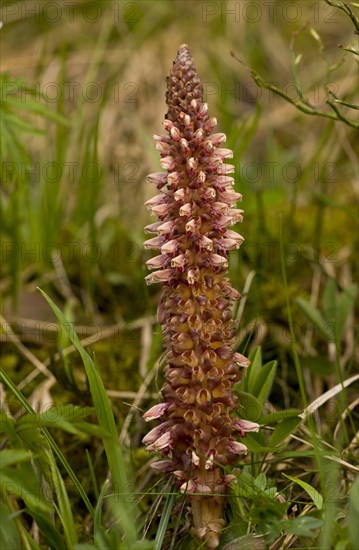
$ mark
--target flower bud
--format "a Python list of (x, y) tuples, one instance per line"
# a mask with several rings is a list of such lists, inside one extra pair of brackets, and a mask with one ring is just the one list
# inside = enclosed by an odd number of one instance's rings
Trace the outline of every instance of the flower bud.
[(175, 221), (173, 220), (169, 220), (169, 221), (163, 223), (161, 222), (156, 226), (156, 230), (160, 236), (165, 235), (172, 232), (175, 226)]
[(199, 109), (198, 113), (198, 117), (202, 119), (203, 118), (204, 118), (207, 113), (208, 109), (208, 104), (206, 103), (202, 103)]
[(170, 130), (170, 135), (173, 140), (174, 141), (176, 142), (180, 140), (181, 134), (179, 129), (173, 126)]
[(182, 138), (179, 142), (181, 149), (184, 154), (188, 154), (189, 153), (191, 149), (190, 149), (188, 141), (186, 139)]
[(239, 432), (241, 437), (244, 437), (246, 432), (258, 432), (260, 427), (257, 423), (242, 419), (238, 418), (235, 418), (233, 422), (233, 428)]
[(172, 170), (176, 167), (176, 163), (175, 160), (172, 156), (169, 155), (164, 157), (160, 160), (161, 167), (167, 170)]
[(241, 443), (238, 442), (233, 440), (230, 440), (228, 443), (227, 448), (230, 452), (236, 454), (240, 455), (244, 455), (247, 454), (248, 450), (246, 446)]
[(151, 284), (168, 282), (170, 279), (172, 275), (172, 270), (170, 269), (167, 269), (155, 272), (154, 272), (150, 274), (145, 277), (145, 280), (148, 285)]
[(167, 421), (163, 423), (150, 430), (142, 440), (145, 444), (153, 443), (160, 437), (161, 437), (170, 426), (171, 422)]
[(164, 255), (165, 253), (169, 254), (172, 254), (176, 252), (178, 248), (178, 242), (176, 239), (172, 239), (172, 240), (166, 242), (164, 238), (163, 240), (164, 244), (161, 247), (161, 251)]
[(160, 249), (161, 247), (165, 242), (165, 238), (162, 236), (157, 236), (159, 237), (155, 237), (144, 242), (144, 245), (145, 249)]
[(150, 445), (147, 445), (147, 449), (150, 451), (156, 451), (163, 450), (170, 447), (171, 437), (170, 433), (166, 432)]
[(145, 226), (144, 231), (146, 232), (144, 233), (154, 234), (158, 233), (158, 227), (160, 227), (162, 223), (163, 222), (156, 222)]

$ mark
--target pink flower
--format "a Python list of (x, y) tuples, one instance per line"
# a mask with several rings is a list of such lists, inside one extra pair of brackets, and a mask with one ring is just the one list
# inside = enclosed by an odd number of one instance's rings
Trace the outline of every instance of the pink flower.
[(241, 437), (244, 437), (246, 432), (258, 432), (260, 427), (257, 423), (242, 419), (236, 418), (233, 422), (233, 427), (239, 432)]
[(211, 254), (210, 259), (211, 264), (215, 267), (225, 267), (225, 269), (228, 265), (228, 262), (226, 258), (220, 255), (216, 254)]
[(179, 245), (177, 240), (175, 239), (168, 241), (163, 241), (164, 243), (161, 247), (161, 252), (163, 253), (172, 254), (176, 252), (178, 248)]
[(154, 206), (162, 205), (165, 201), (165, 197), (163, 194), (159, 194), (144, 203), (146, 204), (145, 205), (151, 209)]
[(171, 437), (170, 432), (166, 432), (151, 444), (147, 446), (147, 450), (152, 451), (156, 451), (163, 450), (169, 448), (171, 440)]
[(199, 466), (200, 460), (197, 454), (193, 451), (192, 450), (191, 456), (192, 464), (195, 466)]
[(233, 440), (230, 440), (228, 443), (227, 447), (230, 452), (239, 455), (246, 455), (248, 450), (246, 446), (243, 444)]
[(218, 147), (221, 143), (226, 141), (226, 135), (223, 133), (216, 133), (211, 135), (210, 135), (207, 141), (211, 142), (212, 143), (214, 147)]
[(144, 229), (146, 234), (147, 233), (154, 234), (158, 233), (158, 227), (160, 227), (162, 223), (161, 221), (147, 225)]
[(150, 183), (154, 183), (159, 186), (161, 187), (167, 183), (167, 175), (168, 174), (160, 172), (162, 173), (157, 173), (149, 174), (147, 177), (147, 181)]
[(173, 140), (175, 141), (179, 141), (181, 136), (179, 129), (173, 126), (170, 131), (170, 135)]
[(237, 363), (242, 367), (246, 368), (250, 365), (250, 361), (244, 356), (241, 354), (237, 352), (233, 355), (233, 361)]
[(217, 242), (223, 249), (228, 250), (239, 248), (242, 243), (244, 239), (239, 235), (237, 234), (236, 238), (235, 239), (231, 238), (227, 238), (219, 239)]
[(169, 184), (174, 185), (178, 183), (180, 178), (180, 174), (177, 172), (173, 172), (167, 175), (167, 180)]
[(168, 256), (166, 255), (160, 255), (162, 256), (157, 256), (147, 261), (146, 262), (147, 267), (150, 269), (160, 269), (166, 266), (168, 262)]
[(221, 201), (226, 203), (231, 206), (235, 205), (237, 201), (243, 200), (242, 199), (242, 195), (239, 193), (237, 193), (232, 190), (226, 190), (226, 191), (219, 193), (219, 198)]
[(172, 270), (170, 269), (164, 269), (166, 270), (157, 271), (150, 274), (145, 277), (146, 283), (149, 284), (161, 283), (168, 282), (170, 279), (172, 275)]
[(182, 271), (184, 271), (186, 264), (186, 258), (185, 254), (182, 254), (176, 257), (171, 260), (171, 267), (174, 267), (179, 269)]
[(159, 224), (157, 227), (157, 231), (159, 235), (165, 235), (172, 232), (175, 226), (175, 222), (174, 220), (170, 220), (163, 223), (159, 222)]
[(167, 421), (163, 423), (150, 430), (142, 440), (142, 442), (146, 444), (146, 445), (154, 443), (155, 441), (159, 439), (159, 437), (163, 435), (167, 428), (171, 427), (171, 422)]
[(197, 483), (195, 480), (191, 479), (187, 481), (180, 486), (180, 491), (183, 493), (195, 493), (197, 488)]
[(144, 247), (147, 249), (159, 249), (165, 242), (165, 238), (161, 236), (160, 237), (156, 237), (148, 240), (144, 242)]
[(214, 463), (214, 459), (217, 453), (218, 452), (214, 449), (211, 449), (208, 453), (208, 457), (206, 460), (205, 465), (205, 469), (207, 470), (211, 470), (213, 467)]
[(192, 203), (187, 203), (180, 207), (179, 211), (179, 215), (188, 217), (192, 214), (193, 208), (193, 207)]
[[(187, 233), (190, 235), (195, 234), (193, 233), (198, 232), (201, 226), (201, 218), (199, 217), (195, 218), (193, 218), (189, 221), (186, 224), (185, 228)], [(202, 236), (205, 238), (207, 238), (208, 237)]]
[(175, 159), (171, 156), (166, 156), (160, 160), (161, 167), (167, 170), (172, 170), (175, 168), (176, 164)]
[(151, 463), (151, 468), (157, 471), (162, 473), (167, 474), (173, 471), (173, 464), (172, 460), (162, 460), (155, 462)]
[(160, 403), (155, 405), (144, 414), (143, 417), (146, 422), (156, 419), (161, 418), (165, 413), (168, 408), (169, 404), (170, 403)]
[(203, 235), (202, 234), (198, 240), (198, 244), (201, 250), (213, 251), (213, 241), (207, 237)]

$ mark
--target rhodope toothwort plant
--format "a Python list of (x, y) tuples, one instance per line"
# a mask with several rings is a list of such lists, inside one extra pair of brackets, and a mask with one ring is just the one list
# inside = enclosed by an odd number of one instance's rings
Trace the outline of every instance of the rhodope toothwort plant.
[(145, 203), (157, 217), (159, 221), (146, 227), (146, 231), (158, 235), (145, 242), (146, 249), (160, 249), (160, 254), (146, 263), (149, 268), (157, 270), (146, 277), (147, 284), (162, 282), (163, 288), (158, 310), (158, 320), (163, 329), (166, 358), (166, 381), (162, 390), (163, 402), (151, 408), (144, 416), (146, 421), (160, 419), (161, 423), (147, 434), (143, 440), (149, 451), (161, 451), (164, 459), (151, 465), (158, 471), (172, 473), (181, 491), (191, 496), (194, 534), (211, 549), (219, 545), (219, 533), (224, 524), (223, 513), (225, 495), (236, 476), (225, 474), (224, 467), (234, 465), (247, 451), (246, 446), (235, 438), (244, 436), (246, 431), (258, 431), (258, 424), (242, 420), (232, 414), (238, 407), (238, 402), (232, 391), (233, 384), (238, 381), (249, 362), (243, 355), (234, 352), (231, 345), (235, 330), (232, 314), (232, 304), (241, 296), (231, 286), (226, 275), (228, 251), (239, 247), (244, 238), (227, 227), (241, 220), (243, 211), (235, 208), (236, 203), (242, 196), (233, 190), (234, 179), (227, 175), (234, 172), (234, 166), (224, 163), (225, 159), (232, 157), (232, 150), (220, 147), (227, 137), (222, 133), (212, 133), (217, 123), (215, 118), (209, 118), (201, 84), (187, 46), (181, 45), (167, 81), (166, 98), (168, 109), (164, 126), (169, 135), (154, 137), (161, 156), (161, 165), (167, 172), (148, 175), (148, 180), (157, 184), (160, 194)]

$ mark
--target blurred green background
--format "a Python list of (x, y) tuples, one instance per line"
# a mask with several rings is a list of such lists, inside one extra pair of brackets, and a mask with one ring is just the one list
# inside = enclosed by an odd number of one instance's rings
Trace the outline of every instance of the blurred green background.
[[(145, 176), (161, 169), (152, 136), (163, 131), (165, 80), (180, 44), (187, 43), (195, 60), (211, 115), (218, 118), (218, 130), (227, 133), (227, 144), (234, 152), (237, 191), (243, 194), (244, 221), (237, 229), (246, 239), (240, 250), (230, 254), (230, 276), (234, 287), (242, 292), (243, 298), (235, 312), (238, 324), (237, 349), (248, 354), (260, 345), (264, 362), (278, 360), (277, 374), (264, 414), (288, 407), (303, 408), (295, 367), (286, 301), (288, 297), (294, 334), (308, 403), (356, 371), (358, 362), (356, 313), (358, 224), (358, 170), (357, 111), (349, 106), (357, 103), (357, 56), (353, 22), (346, 12), (324, 0), (291, 2), (138, 0), (134, 1), (40, 1), (2, 2), (1, 101), (1, 244), (2, 342), (1, 365), (38, 411), (50, 403), (92, 405), (81, 361), (37, 288), (45, 290), (73, 324), (84, 346), (95, 351), (121, 434), (121, 441), (135, 450), (132, 457), (142, 489), (149, 480), (147, 456), (139, 441), (144, 428), (140, 412), (157, 398), (163, 375), (157, 368), (162, 349), (160, 328), (156, 323), (156, 307), (161, 289), (155, 285), (149, 288), (144, 284), (146, 253), (143, 249), (144, 226), (152, 221), (143, 203), (157, 192)], [(107, 469), (100, 442), (87, 436), (76, 443), (61, 431), (58, 442), (77, 467), (79, 480), (89, 477), (82, 457), (85, 446), (95, 458), (96, 471), (105, 477)], [(346, 445), (345, 459), (357, 457), (358, 446), (350, 444), (355, 432), (336, 429), (331, 401), (317, 431), (336, 446)], [(7, 392), (3, 402), (15, 413), (18, 406)], [(122, 423), (135, 399), (135, 412)], [(288, 294), (284, 284), (282, 263), (288, 280)], [(86, 533), (86, 521), (79, 529)], [(349, 467), (348, 481), (354, 477)]]

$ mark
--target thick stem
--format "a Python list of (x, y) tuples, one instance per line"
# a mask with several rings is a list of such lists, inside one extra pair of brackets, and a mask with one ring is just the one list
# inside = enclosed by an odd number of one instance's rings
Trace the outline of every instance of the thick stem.
[(225, 495), (216, 492), (216, 485), (218, 489), (221, 472), (218, 468), (209, 471), (202, 467), (199, 472), (198, 479), (199, 484), (209, 487), (213, 490), (213, 494), (193, 497), (192, 503), (193, 527), (192, 532), (201, 540), (205, 541), (207, 548), (214, 549), (219, 545), (219, 535), (225, 524), (223, 517), (223, 511), (225, 499)]

